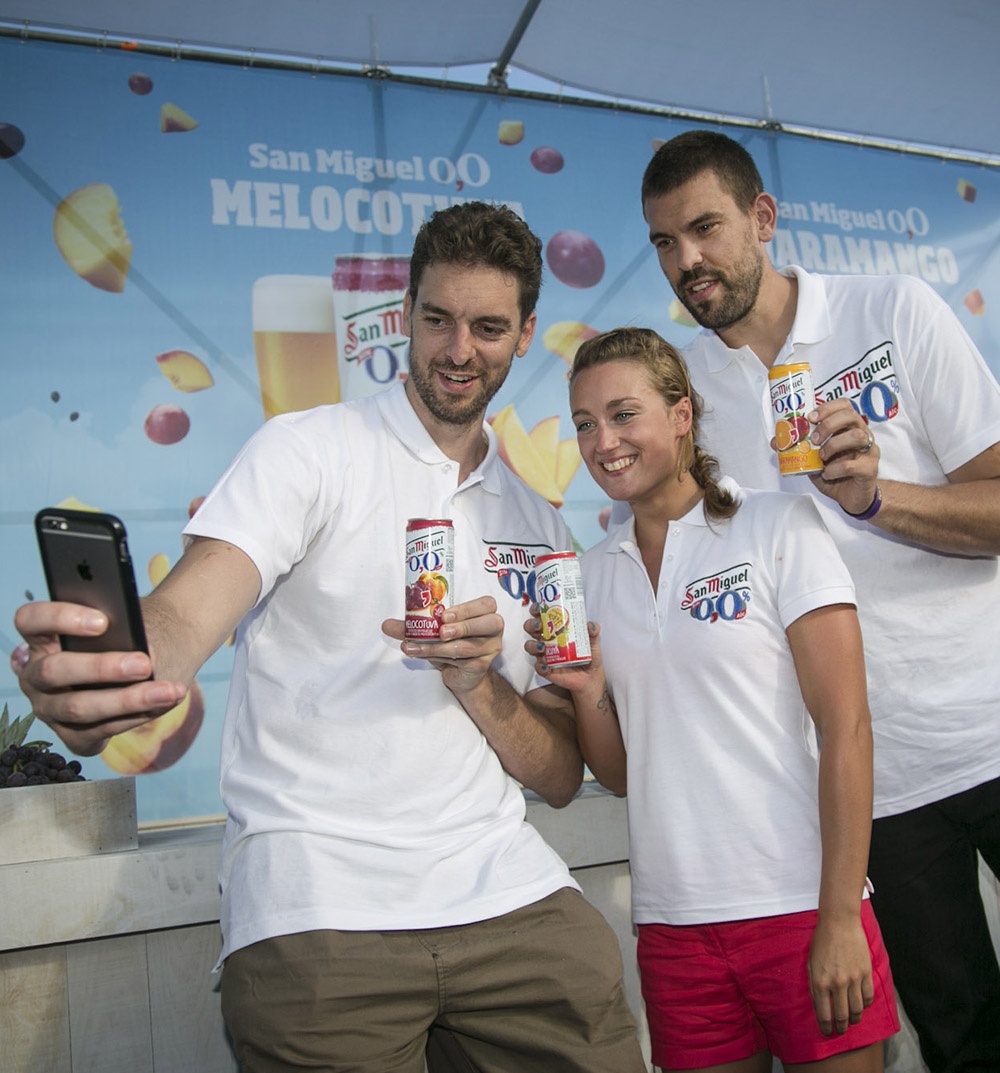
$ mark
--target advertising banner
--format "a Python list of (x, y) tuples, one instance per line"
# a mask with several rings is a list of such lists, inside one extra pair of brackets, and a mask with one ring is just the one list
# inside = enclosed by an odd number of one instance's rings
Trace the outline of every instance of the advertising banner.
[[(648, 240), (639, 200), (640, 177), (656, 145), (695, 124), (658, 115), (433, 85), (208, 63), (116, 50), (0, 38), (0, 295), (2, 299), (0, 427), (4, 464), (0, 473), (0, 641), (9, 652), (18, 640), (11, 621), (18, 605), (47, 594), (32, 527), (36, 510), (57, 505), (109, 511), (124, 520), (141, 592), (150, 591), (182, 553), (181, 531), (192, 509), (254, 430), (273, 414), (370, 394), (406, 375), (407, 347), (400, 314), (413, 235), (433, 211), (467, 198), (506, 202), (522, 214), (544, 243), (546, 269), (535, 339), (488, 411), (509, 466), (562, 511), (581, 549), (597, 541), (608, 504), (580, 462), (567, 403), (567, 369), (580, 339), (618, 325), (649, 325), (680, 346), (697, 330), (670, 293)], [(824, 272), (909, 273), (929, 281), (952, 306), (996, 373), (1000, 368), (1000, 176), (989, 168), (733, 126), (725, 130), (748, 146), (779, 205), (782, 225), (772, 245), (772, 259)], [(233, 653), (227, 644), (203, 668), (186, 705), (85, 763), (88, 778), (138, 772), (142, 821), (218, 813), (219, 740)], [(26, 715), (26, 702), (9, 670), (0, 691), (13, 716)]]

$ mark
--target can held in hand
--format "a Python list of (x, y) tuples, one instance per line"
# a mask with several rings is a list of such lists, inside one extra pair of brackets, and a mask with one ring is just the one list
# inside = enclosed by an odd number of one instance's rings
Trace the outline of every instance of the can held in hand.
[(817, 407), (809, 363), (803, 362), (772, 366), (769, 372), (769, 386), (780, 472), (782, 476), (820, 472), (824, 468), (818, 449), (809, 438), (812, 428), (807, 415)]
[(406, 528), (405, 552), (406, 560), (405, 620), (405, 637), (409, 640), (429, 642), (440, 641), (441, 618), (445, 609), (453, 605), (452, 591), (454, 584), (454, 528), (450, 519), (409, 519)]
[(551, 667), (562, 667), (590, 663), (591, 653), (581, 571), (576, 554), (572, 552), (561, 552), (538, 557), (535, 562), (535, 588), (541, 626), (541, 638), (544, 645), (544, 662)]

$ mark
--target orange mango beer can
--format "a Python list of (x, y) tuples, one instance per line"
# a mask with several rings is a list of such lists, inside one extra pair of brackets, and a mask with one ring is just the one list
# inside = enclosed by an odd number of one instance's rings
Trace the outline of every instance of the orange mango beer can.
[(576, 554), (572, 552), (561, 552), (538, 557), (535, 562), (535, 589), (541, 627), (541, 638), (544, 645), (544, 662), (551, 667), (562, 667), (590, 663), (591, 653), (581, 571)]
[(769, 373), (769, 386), (780, 472), (781, 476), (816, 473), (824, 469), (818, 448), (809, 439), (812, 428), (807, 415), (817, 407), (809, 363), (803, 362), (771, 366)]

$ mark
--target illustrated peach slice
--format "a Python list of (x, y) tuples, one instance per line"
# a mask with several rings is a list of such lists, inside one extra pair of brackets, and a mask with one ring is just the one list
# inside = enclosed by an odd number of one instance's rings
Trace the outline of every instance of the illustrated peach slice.
[(156, 356), (156, 360), (161, 371), (177, 390), (188, 393), (204, 390), (214, 385), (214, 380), (210, 372), (201, 360), (191, 353), (181, 350), (172, 350)]
[(523, 121), (517, 120), (503, 120), (499, 122), (498, 131), (498, 140), (501, 145), (515, 145), (520, 143), (524, 137), (524, 125)]
[(205, 712), (204, 696), (198, 682), (193, 682), (190, 690), (181, 703), (160, 716), (143, 725), (112, 737), (100, 755), (107, 765), (121, 774), (134, 775), (164, 770), (178, 761), (192, 744), (202, 724)]
[(55, 242), (61, 254), (76, 274), (97, 288), (116, 293), (123, 292), (132, 254), (132, 246), (121, 218), (118, 196), (108, 183), (94, 183), (75, 190), (59, 203), (55, 213), (53, 229)]

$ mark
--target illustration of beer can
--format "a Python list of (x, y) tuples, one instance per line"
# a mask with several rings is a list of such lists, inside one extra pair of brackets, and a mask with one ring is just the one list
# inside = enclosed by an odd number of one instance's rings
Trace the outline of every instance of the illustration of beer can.
[(332, 280), (341, 399), (348, 400), (370, 396), (405, 377), (408, 370), (408, 338), (404, 332), (403, 313), (404, 300), (409, 283), (409, 257), (373, 254), (355, 254), (336, 257)]
[(803, 362), (772, 366), (769, 372), (769, 386), (780, 472), (782, 476), (820, 472), (824, 468), (818, 449), (810, 440), (811, 426), (807, 415), (817, 407), (809, 363)]
[(452, 605), (452, 591), (454, 583), (454, 528), (450, 519), (409, 519), (406, 528), (405, 550), (406, 560), (405, 618), (405, 637), (410, 641), (439, 642), (441, 617), (445, 609)]
[(544, 662), (550, 666), (569, 666), (591, 662), (591, 653), (581, 571), (576, 554), (572, 552), (561, 552), (538, 557), (535, 562), (535, 588), (541, 626), (541, 638), (544, 645)]

